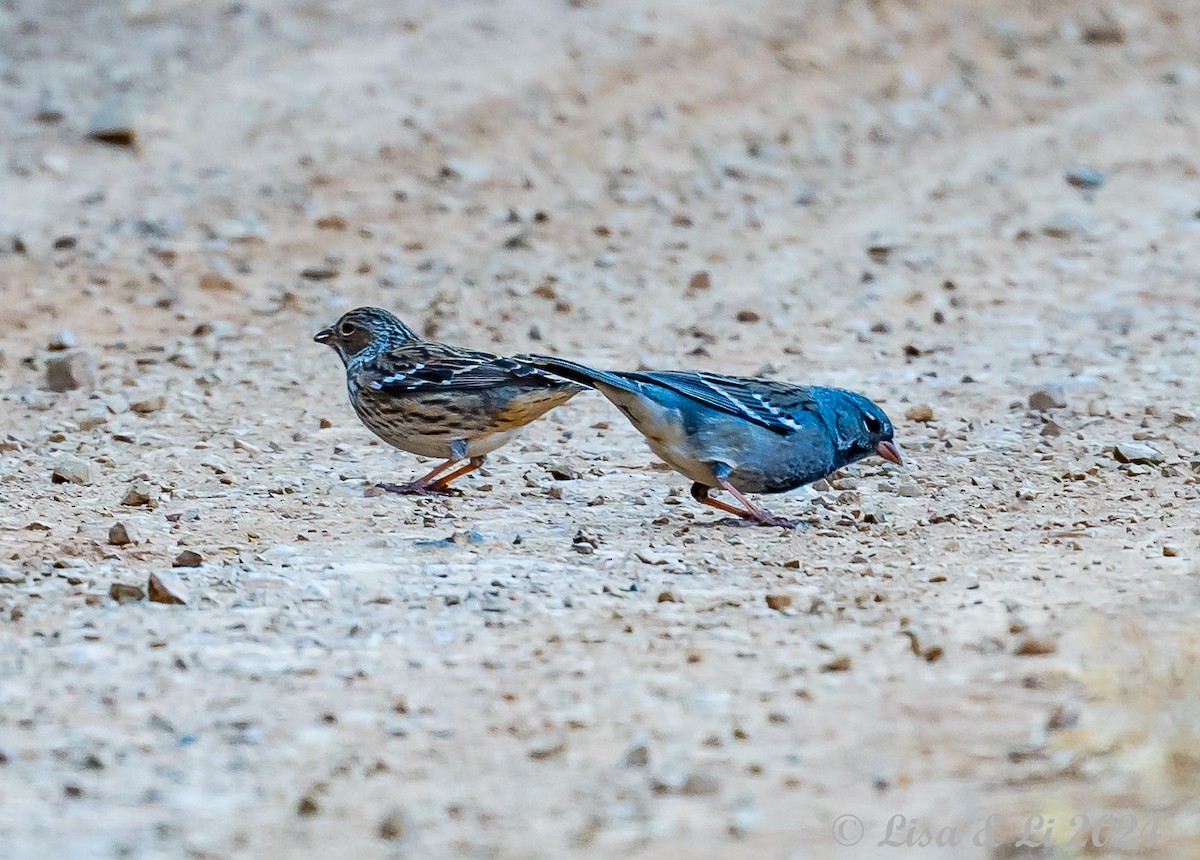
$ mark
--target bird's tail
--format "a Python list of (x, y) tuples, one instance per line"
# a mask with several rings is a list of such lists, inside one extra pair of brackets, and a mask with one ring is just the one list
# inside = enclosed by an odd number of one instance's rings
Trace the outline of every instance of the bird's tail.
[(616, 373), (601, 370), (576, 362), (552, 356), (532, 354), (513, 357), (542, 370), (589, 387), (594, 387), (598, 384), (636, 393), (639, 389), (636, 383)]

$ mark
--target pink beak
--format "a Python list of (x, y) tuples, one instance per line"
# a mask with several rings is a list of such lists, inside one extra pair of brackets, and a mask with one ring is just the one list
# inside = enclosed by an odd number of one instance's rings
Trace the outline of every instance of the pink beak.
[(879, 456), (888, 461), (900, 466), (904, 465), (902, 457), (899, 448), (893, 441), (886, 440), (878, 443), (876, 451)]

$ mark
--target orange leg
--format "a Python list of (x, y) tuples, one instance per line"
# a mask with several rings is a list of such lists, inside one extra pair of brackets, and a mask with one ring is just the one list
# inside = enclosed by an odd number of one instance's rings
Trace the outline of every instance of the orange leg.
[(449, 482), (479, 468), (484, 461), (483, 457), (473, 458), (465, 465), (441, 478), (437, 477), (457, 463), (461, 462), (461, 458), (451, 458), (441, 463), (429, 472), (414, 481), (404, 484), (392, 484), (380, 483), (377, 487), (391, 493), (410, 495), (451, 495), (458, 491), (448, 487)]
[(727, 481), (722, 480), (721, 487), (732, 494), (744, 507), (740, 508), (709, 496), (710, 487), (699, 483), (694, 483), (691, 492), (692, 496), (701, 503), (732, 514), (759, 525), (787, 528), (795, 528), (795, 523), (785, 518), (775, 516), (755, 506), (739, 491)]
[(449, 492), (450, 488), (448, 486), (450, 482), (481, 467), (485, 459), (484, 457), (481, 456), (472, 458), (464, 465), (449, 474), (439, 478), (430, 485), (440, 490)]

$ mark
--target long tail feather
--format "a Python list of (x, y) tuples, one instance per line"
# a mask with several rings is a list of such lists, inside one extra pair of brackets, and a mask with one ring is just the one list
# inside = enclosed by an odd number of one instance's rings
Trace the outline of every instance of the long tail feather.
[(586, 365), (557, 357), (533, 354), (516, 356), (513, 358), (558, 376), (593, 388), (597, 383), (637, 393), (639, 389), (638, 384), (614, 373), (593, 368)]

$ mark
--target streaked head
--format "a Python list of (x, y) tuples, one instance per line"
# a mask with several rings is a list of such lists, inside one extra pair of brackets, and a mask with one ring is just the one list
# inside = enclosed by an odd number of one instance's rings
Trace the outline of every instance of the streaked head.
[(334, 349), (346, 364), (362, 353), (377, 353), (403, 343), (421, 340), (415, 332), (388, 311), (373, 307), (360, 307), (346, 313), (335, 323), (320, 330), (314, 337), (314, 341), (328, 345)]
[(834, 427), (839, 458), (845, 465), (873, 454), (898, 465), (903, 465), (903, 459), (899, 449), (893, 440), (894, 434), (893, 425), (880, 407), (861, 394), (839, 389), (826, 389), (827, 394), (821, 398), (823, 410)]

